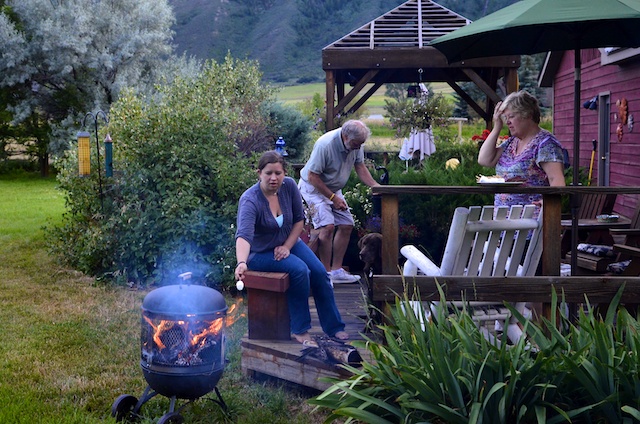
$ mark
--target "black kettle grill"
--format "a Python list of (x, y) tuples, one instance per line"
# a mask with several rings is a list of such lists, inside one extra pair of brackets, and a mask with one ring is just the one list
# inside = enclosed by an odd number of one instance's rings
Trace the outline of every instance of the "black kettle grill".
[[(215, 390), (218, 400), (211, 399), (224, 408), (227, 408), (216, 386), (222, 375), (226, 363), (225, 350), (225, 332), (227, 307), (223, 297), (219, 292), (209, 287), (187, 284), (181, 284), (162, 287), (150, 292), (143, 300), (141, 316), (141, 354), (140, 365), (148, 385), (140, 399), (128, 394), (119, 396), (112, 406), (112, 415), (118, 421), (133, 419), (137, 417), (143, 404), (158, 394), (171, 398), (170, 409), (157, 423), (162, 424), (183, 422), (179, 411), (187, 404)], [(186, 403), (176, 410), (176, 399), (187, 399)], [(185, 273), (180, 276), (185, 282), (190, 278), (191, 273)]]

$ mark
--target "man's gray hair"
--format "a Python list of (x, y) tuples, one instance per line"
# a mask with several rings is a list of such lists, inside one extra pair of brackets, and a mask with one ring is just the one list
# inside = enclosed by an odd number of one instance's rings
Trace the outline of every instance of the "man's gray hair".
[(342, 129), (342, 133), (346, 140), (352, 140), (356, 142), (364, 142), (370, 137), (371, 133), (370, 129), (363, 122), (359, 120), (349, 120), (343, 124)]

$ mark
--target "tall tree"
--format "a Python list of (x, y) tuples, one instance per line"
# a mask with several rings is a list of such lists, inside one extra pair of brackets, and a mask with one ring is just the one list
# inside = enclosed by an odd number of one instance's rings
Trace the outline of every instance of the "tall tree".
[(47, 137), (35, 137), (36, 151), (41, 163), (47, 163), (42, 155), (64, 151), (86, 111), (99, 108), (107, 111), (124, 86), (144, 87), (153, 81), (154, 71), (171, 53), (173, 14), (167, 0), (36, 0), (5, 0), (0, 11), (0, 43), (3, 47), (0, 53), (0, 89), (11, 90), (10, 101), (0, 107), (10, 112), (13, 125), (27, 124), (47, 131)]

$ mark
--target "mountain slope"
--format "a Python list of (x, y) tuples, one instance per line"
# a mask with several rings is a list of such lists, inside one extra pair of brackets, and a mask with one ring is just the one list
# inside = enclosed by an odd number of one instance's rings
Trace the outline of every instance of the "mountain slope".
[[(176, 14), (175, 41), (177, 53), (204, 59), (222, 60), (228, 52), (237, 58), (246, 58), (259, 61), (266, 80), (285, 83), (320, 81), (324, 79), (321, 63), (321, 52), (322, 48), (404, 2), (397, 0), (177, 0), (169, 0)], [(485, 14), (490, 13), (516, 1), (512, 0), (441, 0), (437, 3), (471, 19), (476, 19)]]

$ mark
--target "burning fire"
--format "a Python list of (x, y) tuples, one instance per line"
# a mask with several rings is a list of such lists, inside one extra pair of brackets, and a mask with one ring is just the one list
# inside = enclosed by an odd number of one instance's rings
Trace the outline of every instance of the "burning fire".
[(195, 347), (201, 344), (210, 335), (217, 335), (223, 328), (224, 322), (224, 318), (219, 318), (212, 321), (202, 330), (194, 335), (194, 329), (202, 327), (201, 323), (206, 323), (206, 321), (160, 320), (157, 324), (145, 315), (144, 319), (153, 329), (153, 340), (160, 351), (167, 347), (162, 340), (162, 336), (168, 331), (177, 327), (186, 335), (190, 341), (190, 346)]
[(236, 303), (235, 303), (229, 307), (227, 314), (226, 321), (226, 327), (229, 327), (236, 323), (238, 319), (242, 317), (246, 317), (244, 313), (240, 313), (239, 308), (239, 307), (242, 302), (242, 298), (238, 299), (237, 298)]
[[(180, 329), (187, 337), (189, 341), (189, 347), (193, 348), (197, 348), (203, 345), (209, 336), (217, 336), (224, 328), (232, 325), (240, 318), (246, 315), (239, 312), (239, 305), (243, 300), (239, 300), (229, 307), (226, 317), (218, 318), (210, 322), (205, 321), (165, 320), (160, 320), (157, 322), (144, 315), (144, 320), (153, 328), (153, 334), (152, 338), (159, 351), (167, 348), (161, 337), (167, 332), (175, 328)], [(199, 332), (194, 333), (198, 328)], [(202, 329), (204, 323), (204, 328)]]

